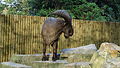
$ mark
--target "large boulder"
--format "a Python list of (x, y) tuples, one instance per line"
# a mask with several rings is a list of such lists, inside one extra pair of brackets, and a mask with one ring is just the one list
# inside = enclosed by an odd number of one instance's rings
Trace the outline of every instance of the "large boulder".
[(64, 58), (62, 59), (68, 60), (68, 62), (72, 63), (73, 62), (77, 62), (86, 61), (90, 61), (91, 58), (94, 52), (96, 52), (97, 48), (96, 48), (95, 44), (91, 44), (89, 45), (83, 46), (75, 48), (70, 48), (61, 50), (61, 59)]
[(92, 68), (120, 68), (120, 59), (119, 55), (120, 47), (117, 45), (113, 43), (109, 43), (105, 42), (106, 43), (102, 43), (100, 46), (99, 50), (93, 54), (93, 56), (90, 62), (92, 63)]
[(97, 49), (95, 45), (96, 44), (90, 44), (88, 45), (87, 45), (75, 48), (70, 48), (61, 50), (61, 53), (66, 54), (93, 54)]

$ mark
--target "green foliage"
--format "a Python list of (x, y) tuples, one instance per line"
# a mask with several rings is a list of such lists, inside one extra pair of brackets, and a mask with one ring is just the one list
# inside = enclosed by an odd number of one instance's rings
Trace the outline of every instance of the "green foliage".
[(3, 0), (8, 3), (11, 3), (15, 0)]
[[(6, 6), (9, 11), (8, 13), (10, 14), (14, 14), (29, 15), (45, 16), (49, 16), (49, 12), (50, 13), (55, 10), (62, 9), (68, 10), (72, 16), (73, 18), (78, 19), (90, 20), (103, 21), (114, 21), (112, 22), (120, 21), (120, 3), (119, 5), (120, 1), (118, 0), (18, 0), (18, 1), (20, 4), (15, 7), (12, 7), (8, 8), (8, 6), (4, 5), (0, 5), (0, 13), (2, 13), (2, 9), (3, 11)], [(6, 2), (11, 3), (15, 0), (6, 0)]]
[(9, 14), (13, 14), (22, 15), (29, 15), (28, 11), (29, 10), (25, 9), (21, 11), (17, 11), (17, 9), (15, 8), (9, 8), (8, 11)]
[(110, 4), (105, 5), (104, 8), (106, 15), (108, 18), (107, 19), (108, 21), (119, 22), (120, 20), (120, 3), (119, 5), (120, 1), (118, 0), (119, 1), (116, 0), (112, 1), (114, 0), (110, 0), (109, 3)]
[(6, 6), (1, 4), (0, 5), (0, 13), (2, 13), (2, 12)]
[(39, 9), (50, 9), (48, 8), (53, 9), (55, 9), (59, 7), (61, 7), (60, 4), (59, 0), (29, 0), (28, 3), (30, 7), (31, 5), (32, 9), (37, 9), (39, 12)]
[(104, 21), (106, 21), (106, 17), (104, 15), (103, 17), (104, 11), (105, 10), (103, 10), (96, 5), (95, 3), (86, 3), (82, 4), (83, 5), (73, 7), (73, 10), (71, 10), (74, 15), (74, 17), (78, 19), (91, 20)]
[[(29, 8), (28, 4), (26, 0), (25, 1), (19, 0), (21, 1), (18, 0), (18, 3), (21, 3), (14, 6), (7, 6), (9, 5), (0, 4), (0, 13), (2, 13), (5, 7), (6, 9), (7, 7), (8, 12), (6, 13), (11, 14), (25, 15), (29, 15), (29, 11), (30, 7)], [(15, 0), (5, 0), (5, 2), (10, 3), (8, 4), (15, 3), (13, 1)]]
[(35, 14), (38, 16), (49, 16), (50, 12), (55, 11), (51, 9), (42, 9), (38, 11), (39, 12)]
[[(49, 9), (55, 9), (55, 10), (59, 9), (63, 9), (68, 10), (71, 14), (73, 18), (80, 19), (91, 20), (106, 21), (106, 17), (101, 15), (104, 14), (104, 11), (100, 8), (94, 3), (90, 3), (85, 0), (58, 0), (60, 1), (56, 0), (50, 0), (52, 1), (47, 0), (43, 1), (44, 0), (30, 0), (29, 3), (32, 8), (33, 9), (37, 9), (36, 12), (38, 12), (34, 15), (47, 16), (48, 16), (48, 14), (52, 11)], [(52, 6), (56, 6), (57, 7), (52, 7)], [(49, 4), (50, 1), (51, 4)]]

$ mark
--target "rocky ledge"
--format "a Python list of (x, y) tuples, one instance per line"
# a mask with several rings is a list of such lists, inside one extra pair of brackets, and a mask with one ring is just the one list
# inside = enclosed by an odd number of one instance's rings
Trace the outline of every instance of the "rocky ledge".
[(42, 54), (25, 55), (13, 55), (10, 60), (9, 62), (4, 62), (0, 63), (0, 67), (5, 68), (120, 68), (120, 47), (117, 45), (113, 43), (108, 43), (106, 42), (101, 44), (99, 49), (97, 50), (96, 46), (94, 45), (96, 44), (90, 44), (88, 45), (75, 48), (70, 48), (61, 50), (60, 57), (60, 59), (56, 61), (51, 61), (51, 58), (52, 54), (48, 54), (49, 56), (49, 61), (41, 61), (42, 55)]

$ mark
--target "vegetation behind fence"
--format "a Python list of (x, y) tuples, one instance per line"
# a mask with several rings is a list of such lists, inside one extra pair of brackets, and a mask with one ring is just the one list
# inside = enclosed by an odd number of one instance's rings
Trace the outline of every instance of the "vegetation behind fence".
[[(10, 57), (11, 55), (16, 54), (35, 54), (42, 53), (42, 42), (41, 33), (41, 29), (43, 22), (46, 18), (46, 17), (33, 16), (29, 16), (13, 15), (0, 15), (0, 62), (5, 61), (7, 61)], [(59, 43), (59, 51), (64, 48), (71, 48), (85, 45), (90, 44), (96, 44), (97, 48), (103, 42), (112, 42), (117, 44), (120, 45), (120, 23), (106, 22), (91, 21), (77, 20), (73, 19), (73, 22), (74, 34), (71, 38), (67, 39), (65, 39), (63, 35), (61, 37)], [(49, 48), (48, 51), (52, 49), (50, 48)]]

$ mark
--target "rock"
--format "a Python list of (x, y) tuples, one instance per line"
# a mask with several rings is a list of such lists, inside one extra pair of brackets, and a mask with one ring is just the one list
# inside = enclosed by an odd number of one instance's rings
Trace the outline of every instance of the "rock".
[(113, 43), (109, 43), (105, 42), (106, 43), (102, 43), (100, 46), (99, 50), (93, 54), (92, 58), (90, 62), (92, 63), (92, 68), (120, 68), (120, 58), (119, 60), (120, 57), (118, 56), (120, 48), (120, 47)]
[(91, 63), (89, 62), (77, 62), (75, 63), (66, 64), (65, 67), (66, 68), (91, 68), (90, 64), (91, 66)]
[(27, 55), (13, 55), (10, 59), (11, 62), (13, 62), (17, 63), (30, 65), (32, 61), (40, 61), (42, 58), (42, 54), (29, 54)]
[(67, 58), (65, 59), (70, 63), (77, 62), (81, 62), (81, 61), (85, 62), (89, 62), (91, 60), (92, 54), (87, 55), (89, 54), (74, 54), (72, 55), (71, 55)]
[(93, 54), (97, 49), (95, 45), (96, 44), (90, 44), (88, 45), (75, 48), (64, 49), (62, 51), (61, 49), (61, 53), (66, 54)]
[[(20, 55), (13, 55), (10, 59), (11, 62), (13, 62), (25, 64), (29, 64), (33, 61), (41, 61), (43, 56), (43, 54), (34, 54), (22, 55), (18, 54)], [(52, 58), (53, 54), (49, 53), (48, 52), (49, 60), (50, 61), (52, 61)], [(60, 56), (60, 54), (56, 54), (58, 55), (59, 58)]]
[(33, 68), (30, 66), (25, 65), (12, 62), (4, 62), (0, 63), (0, 68)]
[(96, 48), (95, 44), (91, 44), (89, 45), (83, 46), (75, 48), (63, 49), (61, 52), (61, 59), (64, 58), (62, 59), (69, 60), (67, 61), (71, 63), (72, 62), (88, 61), (90, 61), (90, 60), (94, 52), (96, 52), (97, 48)]
[[(111, 67), (112, 68), (120, 68), (120, 57), (116, 57), (118, 58), (114, 58), (107, 60), (108, 64), (107, 62), (108, 65), (106, 65), (110, 67), (109, 68)], [(105, 67), (107, 68), (109, 67)]]
[(111, 58), (112, 57), (117, 57), (119, 53), (120, 49), (120, 47), (117, 45), (113, 43), (109, 43), (105, 42), (106, 43), (102, 43), (100, 46), (99, 50), (99, 54), (102, 56), (105, 56), (102, 54), (105, 54), (105, 52), (109, 54)]
[(65, 60), (58, 60), (56, 61), (34, 61), (32, 65), (33, 67), (34, 68), (64, 68), (65, 66), (65, 64), (69, 63)]
[(90, 62), (92, 63), (92, 68), (103, 68), (103, 66), (106, 60), (104, 59), (106, 58), (101, 57), (98, 53), (97, 51), (96, 53), (94, 53), (92, 57)]

